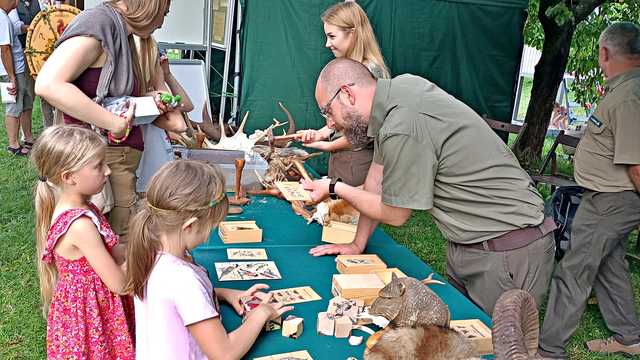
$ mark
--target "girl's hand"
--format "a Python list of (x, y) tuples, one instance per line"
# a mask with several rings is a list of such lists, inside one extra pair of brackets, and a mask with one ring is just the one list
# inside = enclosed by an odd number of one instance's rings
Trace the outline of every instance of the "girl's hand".
[(127, 110), (123, 115), (115, 117), (114, 123), (111, 129), (109, 129), (115, 138), (122, 138), (130, 127), (133, 122), (134, 118), (136, 103), (130, 101)]
[(152, 96), (161, 115), (171, 110), (168, 105), (163, 102), (162, 102), (160, 97), (162, 93), (163, 92), (157, 91), (152, 91), (147, 93), (146, 92), (145, 96)]
[(295, 308), (292, 306), (286, 306), (279, 302), (272, 302), (272, 294), (269, 293), (262, 301), (261, 305), (257, 307), (254, 311), (255, 312), (259, 311), (264, 313), (267, 316), (268, 320), (272, 320), (276, 319), (286, 312), (293, 310)]
[(225, 301), (233, 307), (237, 314), (242, 316), (244, 314), (244, 310), (242, 305), (240, 301), (241, 298), (247, 296), (255, 296), (263, 300), (269, 295), (259, 290), (264, 290), (269, 288), (269, 286), (265, 284), (255, 284), (248, 289), (244, 291), (230, 289), (226, 289), (225, 294)]

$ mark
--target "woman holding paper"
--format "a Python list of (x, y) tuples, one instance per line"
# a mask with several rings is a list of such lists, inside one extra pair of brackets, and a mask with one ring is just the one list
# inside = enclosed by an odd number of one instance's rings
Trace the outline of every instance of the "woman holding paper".
[[(142, 133), (139, 127), (132, 125), (135, 105), (122, 114), (113, 114), (99, 105), (105, 97), (139, 96), (147, 93), (148, 85), (142, 74), (143, 68), (156, 65), (152, 62), (158, 49), (151, 44), (150, 35), (162, 26), (170, 6), (170, 0), (110, 0), (90, 9), (85, 10), (72, 21), (56, 44), (56, 48), (43, 67), (36, 81), (36, 93), (65, 113), (65, 123), (97, 128), (110, 139), (105, 158), (112, 172), (109, 178), (113, 193), (114, 206), (109, 215), (109, 220), (115, 232), (121, 236), (127, 233), (129, 220), (137, 197), (135, 191), (135, 174), (144, 146)], [(164, 128), (183, 129), (185, 124), (166, 121), (161, 124)], [(141, 37), (141, 45), (136, 47), (133, 35)], [(164, 113), (168, 108), (157, 101), (159, 110)]]

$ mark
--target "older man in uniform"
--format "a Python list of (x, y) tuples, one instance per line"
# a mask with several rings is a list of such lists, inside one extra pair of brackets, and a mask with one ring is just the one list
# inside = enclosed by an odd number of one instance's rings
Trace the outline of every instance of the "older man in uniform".
[(369, 237), (379, 222), (399, 226), (408, 219), (412, 210), (428, 210), (444, 235), (449, 240), (447, 270), (451, 282), (464, 292), (487, 313), (492, 313), (496, 301), (504, 291), (516, 288), (527, 290), (540, 302), (546, 292), (553, 265), (554, 244), (552, 239), (553, 221), (544, 219), (543, 202), (525, 171), (520, 166), (511, 151), (473, 110), (426, 79), (411, 75), (402, 75), (390, 80), (374, 80), (363, 65), (352, 60), (340, 58), (332, 61), (321, 71), (316, 88), (316, 99), (327, 119), (327, 125), (343, 131), (355, 148), (374, 137), (374, 158), (363, 189), (354, 188), (337, 179), (303, 182), (316, 202), (328, 196), (343, 198), (361, 212), (355, 241), (348, 245), (322, 245), (311, 250), (312, 255), (337, 254), (356, 254), (364, 251)]
[(600, 310), (607, 326), (614, 334), (610, 339), (589, 341), (587, 345), (590, 351), (609, 353), (619, 352), (628, 355), (640, 355), (640, 322), (635, 312), (634, 299), (628, 264), (625, 259), (625, 248), (630, 232), (640, 225), (640, 143), (640, 27), (631, 23), (616, 23), (607, 28), (601, 35), (599, 45), (599, 64), (606, 78), (606, 94), (589, 120), (587, 130), (578, 146), (575, 157), (575, 179), (586, 190), (573, 222), (571, 246), (555, 270), (551, 284), (549, 301), (541, 333), (540, 354), (550, 358), (566, 358), (565, 347), (578, 326), (592, 288), (597, 298)]

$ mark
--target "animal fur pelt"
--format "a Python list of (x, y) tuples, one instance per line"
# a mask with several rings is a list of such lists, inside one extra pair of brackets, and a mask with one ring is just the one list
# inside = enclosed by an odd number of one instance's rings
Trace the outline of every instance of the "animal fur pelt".
[(364, 360), (437, 360), (470, 359), (473, 354), (473, 346), (464, 337), (453, 330), (433, 325), (410, 328), (389, 328), (382, 330), (371, 336), (367, 343), (367, 349), (364, 355)]

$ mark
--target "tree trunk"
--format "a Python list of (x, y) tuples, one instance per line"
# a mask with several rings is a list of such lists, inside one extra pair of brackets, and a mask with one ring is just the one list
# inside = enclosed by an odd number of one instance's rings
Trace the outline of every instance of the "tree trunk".
[(559, 2), (555, 0), (541, 0), (538, 15), (544, 31), (544, 42), (540, 60), (535, 68), (530, 100), (525, 118), (526, 127), (520, 134), (514, 145), (513, 150), (524, 169), (532, 170), (535, 165), (539, 164), (546, 134), (558, 89), (563, 77), (568, 60), (570, 48), (575, 26), (573, 22), (568, 21), (562, 26), (558, 26), (554, 19), (550, 19), (545, 16), (545, 10)]
[[(563, 26), (559, 26), (554, 19), (548, 18), (545, 14), (546, 10), (560, 2), (556, 0), (540, 0), (538, 16), (544, 32), (544, 41), (540, 61), (536, 66), (530, 100), (525, 118), (526, 127), (519, 135), (513, 147), (514, 152), (524, 169), (532, 170), (540, 161), (546, 133), (549, 123), (558, 89), (563, 77), (568, 60), (572, 40), (576, 25), (585, 20), (595, 9), (607, 0), (574, 0), (568, 5), (573, 17), (573, 21), (569, 20)], [(593, 56), (598, 56), (596, 51)]]

